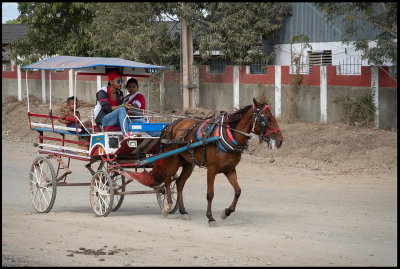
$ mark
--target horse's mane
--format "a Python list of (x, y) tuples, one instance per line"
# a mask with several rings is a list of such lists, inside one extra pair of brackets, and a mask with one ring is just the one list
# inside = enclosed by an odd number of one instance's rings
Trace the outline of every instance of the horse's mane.
[(231, 114), (229, 114), (227, 122), (231, 128), (235, 128), (238, 122), (241, 121), (242, 117), (247, 113), (252, 106), (253, 105), (248, 105), (239, 109), (235, 112)]

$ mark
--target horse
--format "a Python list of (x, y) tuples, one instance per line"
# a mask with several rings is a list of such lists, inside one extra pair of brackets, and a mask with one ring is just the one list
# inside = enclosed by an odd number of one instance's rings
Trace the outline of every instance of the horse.
[[(284, 139), (275, 117), (263, 98), (260, 103), (253, 97), (253, 104), (244, 107), (231, 114), (224, 114), (203, 120), (188, 118), (179, 119), (165, 127), (161, 133), (160, 142), (162, 152), (167, 152), (199, 140), (199, 135), (203, 135), (202, 139), (220, 135), (221, 139), (171, 156), (164, 159), (158, 165), (158, 177), (163, 177), (166, 188), (167, 203), (162, 210), (163, 217), (168, 216), (172, 203), (170, 187), (171, 181), (176, 180), (177, 192), (177, 201), (182, 219), (188, 219), (188, 213), (185, 208), (182, 194), (185, 183), (190, 176), (195, 165), (207, 167), (207, 197), (208, 204), (206, 214), (210, 227), (216, 227), (216, 222), (211, 211), (214, 194), (214, 182), (217, 174), (224, 173), (234, 190), (234, 197), (231, 205), (222, 212), (221, 218), (225, 219), (235, 210), (241, 191), (237, 178), (236, 167), (240, 161), (243, 150), (247, 148), (250, 132), (258, 135), (260, 143), (267, 142), (270, 149), (280, 148)], [(181, 165), (182, 169), (179, 177), (175, 175)], [(199, 132), (200, 127), (206, 131)]]

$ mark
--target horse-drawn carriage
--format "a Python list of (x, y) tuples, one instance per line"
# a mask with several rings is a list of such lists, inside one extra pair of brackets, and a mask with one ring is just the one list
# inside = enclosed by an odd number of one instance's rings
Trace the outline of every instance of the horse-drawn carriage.
[[(96, 216), (106, 216), (120, 207), (125, 195), (155, 193), (164, 216), (175, 212), (178, 207), (184, 219), (188, 216), (183, 204), (182, 189), (195, 164), (208, 167), (207, 175), (208, 179), (207, 197), (208, 203), (207, 214), (210, 224), (215, 222), (211, 213), (211, 202), (213, 195), (213, 187), (215, 175), (222, 172), (227, 176), (235, 191), (234, 201), (222, 214), (223, 219), (234, 211), (240, 192), (235, 168), (252, 132), (258, 135), (261, 141), (267, 141), (271, 149), (282, 144), (282, 136), (276, 121), (268, 105), (256, 102), (230, 115), (219, 115), (206, 119), (196, 117), (179, 119), (170, 123), (129, 123), (130, 137), (124, 137), (119, 127), (111, 127), (97, 128), (92, 119), (92, 128), (86, 128), (78, 117), (74, 116), (75, 128), (53, 124), (59, 117), (52, 115), (51, 102), (49, 115), (30, 113), (28, 80), (27, 79), (28, 117), (31, 130), (38, 132), (39, 143), (35, 143), (41, 156), (36, 158), (32, 164), (29, 176), (30, 195), (34, 208), (39, 212), (48, 212), (52, 209), (56, 195), (57, 187), (66, 186), (90, 186), (90, 202)], [(25, 66), (24, 69), (35, 69), (56, 70), (73, 69), (75, 74), (74, 96), (76, 99), (76, 78), (77, 74), (92, 75), (106, 75), (109, 68), (118, 68), (123, 76), (148, 76), (153, 72), (166, 67), (145, 64), (116, 58), (101, 58), (58, 56)], [(65, 180), (70, 173), (70, 159), (84, 161), (92, 177), (90, 183), (69, 183)], [(147, 191), (127, 191), (126, 186), (134, 180), (152, 189)], [(152, 137), (146, 133), (155, 131), (161, 133), (160, 137)], [(58, 134), (61, 138), (48, 136), (49, 133)], [(34, 121), (38, 118), (45, 119), (47, 123)], [(56, 168), (49, 160), (56, 160)], [(77, 141), (69, 138), (73, 136), (78, 137)], [(51, 95), (51, 71), (50, 76), (50, 97)], [(182, 167), (180, 175), (176, 172)], [(94, 171), (93, 165), (98, 166)]]

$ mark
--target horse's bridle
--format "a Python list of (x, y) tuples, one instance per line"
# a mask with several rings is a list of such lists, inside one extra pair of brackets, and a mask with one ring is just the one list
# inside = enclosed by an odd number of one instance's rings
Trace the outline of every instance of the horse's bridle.
[(268, 117), (264, 115), (263, 111), (270, 107), (270, 106), (265, 104), (263, 108), (260, 108), (256, 107), (253, 103), (252, 107), (253, 107), (252, 127), (251, 132), (256, 133), (254, 132), (256, 123), (258, 120), (259, 130), (259, 136), (260, 140), (267, 141), (270, 139), (270, 135), (279, 131), (280, 129), (279, 127), (273, 130), (269, 130), (268, 127)]

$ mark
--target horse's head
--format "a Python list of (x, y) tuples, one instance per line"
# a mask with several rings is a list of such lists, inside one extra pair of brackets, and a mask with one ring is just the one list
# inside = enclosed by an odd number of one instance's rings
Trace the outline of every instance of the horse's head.
[(283, 137), (275, 117), (271, 111), (269, 106), (265, 103), (265, 98), (261, 100), (261, 103), (257, 102), (253, 97), (253, 112), (252, 125), (253, 123), (252, 131), (259, 136), (260, 142), (264, 141), (267, 142), (270, 149), (275, 149), (275, 147), (280, 148), (282, 144)]

